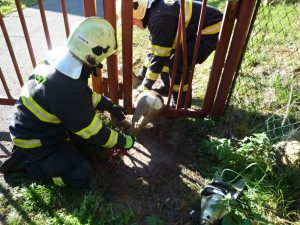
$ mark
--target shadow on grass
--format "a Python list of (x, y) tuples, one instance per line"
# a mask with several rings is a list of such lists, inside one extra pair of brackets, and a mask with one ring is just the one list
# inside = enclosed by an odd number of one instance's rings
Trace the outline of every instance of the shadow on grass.
[[(40, 212), (63, 223), (66, 219), (55, 211), (62, 209), (78, 219), (78, 214), (74, 213), (74, 209), (83, 210), (85, 196), (89, 195), (86, 190), (93, 192), (90, 197), (100, 201), (97, 206), (91, 206), (86, 212), (92, 212), (92, 218), (95, 223), (102, 221), (113, 224), (118, 224), (129, 222), (140, 224), (147, 223), (147, 219), (160, 219), (165, 224), (187, 224), (197, 224), (197, 217), (200, 212), (200, 191), (206, 182), (205, 179), (211, 179), (219, 163), (209, 160), (206, 152), (199, 154), (198, 147), (200, 143), (206, 141), (211, 136), (221, 139), (228, 138), (235, 140), (239, 140), (256, 132), (266, 131), (265, 122), (271, 115), (262, 115), (231, 107), (223, 117), (215, 121), (211, 119), (171, 118), (159, 117), (148, 127), (140, 132), (137, 136), (137, 141), (134, 147), (128, 151), (128, 155), (117, 158), (115, 166), (112, 170), (95, 167), (94, 176), (90, 187), (85, 190), (74, 192), (68, 188), (60, 189), (49, 185), (50, 196), (57, 196), (59, 203), (48, 204), (34, 186), (30, 186), (27, 182), (25, 186), (33, 204), (39, 207)], [(109, 151), (98, 148), (91, 152), (105, 167), (110, 168), (105, 162), (109, 159)], [(22, 214), (27, 223), (34, 223), (21, 206), (9, 197), (7, 201)], [(21, 177), (14, 177), (15, 183), (11, 183), (11, 186), (24, 186)], [(7, 196), (13, 196), (9, 191), (4, 192), (3, 187), (1, 191)], [(194, 214), (190, 215), (191, 210), (195, 210)]]
[[(10, 142), (11, 140), (9, 133), (10, 132), (0, 132), (0, 140), (3, 141)], [(1, 143), (0, 144), (0, 150), (2, 150), (5, 154), (9, 155), (11, 151), (5, 146)]]
[[(76, 190), (69, 188), (64, 188), (53, 185), (39, 183), (38, 181), (29, 179), (26, 174), (22, 172), (10, 173), (4, 175), (4, 180), (0, 182), (0, 191), (3, 196), (2, 199), (2, 208), (6, 208), (10, 211), (16, 211), (16, 217), (8, 218), (13, 225), (17, 222), (28, 224), (39, 224), (44, 220), (49, 222), (49, 218), (57, 224), (69, 224), (66, 215), (73, 215), (73, 209), (79, 208), (86, 193), (86, 190)], [(9, 224), (8, 221), (7, 214), (1, 217), (2, 224)], [(37, 223), (35, 217), (38, 214), (42, 215), (42, 219), (39, 215)], [(5, 186), (1, 183), (5, 182)], [(19, 188), (16, 190), (13, 188)], [(76, 216), (72, 217), (76, 219)]]
[[(5, 205), (6, 206), (2, 205), (2, 209), (4, 207), (9, 205), (9, 206), (14, 208), (23, 218), (26, 222), (28, 224), (35, 224), (27, 213), (22, 207), (22, 205), (17, 202), (18, 201), (13, 200), (13, 194), (10, 190), (6, 188), (0, 183), (0, 191), (3, 196), (2, 200), (2, 204), (4, 203), (5, 201)], [(1, 215), (1, 219), (0, 220), (2, 224), (9, 224), (7, 220), (6, 222), (6, 217), (5, 215)]]

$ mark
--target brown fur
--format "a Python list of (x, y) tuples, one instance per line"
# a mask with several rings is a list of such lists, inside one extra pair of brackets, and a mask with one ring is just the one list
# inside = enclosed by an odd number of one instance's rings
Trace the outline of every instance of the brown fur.
[[(141, 80), (136, 76), (134, 72), (132, 74), (132, 88), (134, 89), (138, 87), (141, 83)], [(119, 77), (123, 77), (123, 64), (122, 64), (118, 66), (118, 73)], [(139, 58), (137, 59), (133, 62), (133, 66), (132, 66), (133, 68), (140, 63), (141, 59)]]

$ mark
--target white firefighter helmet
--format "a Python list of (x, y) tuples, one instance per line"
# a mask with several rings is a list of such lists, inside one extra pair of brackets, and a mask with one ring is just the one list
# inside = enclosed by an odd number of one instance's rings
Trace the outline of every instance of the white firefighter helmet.
[(102, 18), (96, 17), (90, 17), (84, 19), (75, 26), (68, 39), (66, 45), (70, 52), (80, 59), (82, 61), (94, 67), (100, 67), (103, 65), (101, 63), (104, 59), (113, 54), (117, 51), (117, 43), (114, 29), (110, 23), (106, 20)]
[[(147, 8), (150, 8), (152, 3), (155, 0), (133, 0), (133, 18), (139, 19), (140, 20), (144, 18), (146, 13)], [(121, 4), (122, 0), (117, 0), (117, 4), (116, 6), (117, 12), (117, 16), (121, 21)]]

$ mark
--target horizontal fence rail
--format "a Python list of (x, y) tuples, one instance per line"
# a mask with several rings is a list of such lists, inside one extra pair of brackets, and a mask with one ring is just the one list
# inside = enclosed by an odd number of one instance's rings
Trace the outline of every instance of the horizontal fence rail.
[[(15, 0), (15, 4), (18, 14), (22, 28), (23, 33), (26, 43), (26, 44), (33, 68), (37, 65), (36, 60), (35, 54), (32, 45), (32, 43), (23, 12), (20, 0)], [(14, 67), (21, 88), (24, 84), (20, 69), (8, 34), (3, 18), (2, 14), (0, 12), (0, 23), (2, 32)], [(47, 22), (43, 2), (42, 0), (38, 0), (38, 3), (40, 11), (41, 18), (44, 30), (45, 36), (47, 42), (48, 50), (52, 49), (52, 45), (51, 41)], [(7, 97), (8, 98), (0, 98), (0, 105), (14, 105), (17, 100), (13, 98), (9, 90), (7, 83), (1, 69), (1, 81), (4, 87)], [(68, 37), (69, 34), (69, 25), (68, 21), (66, 5), (65, 0), (61, 0), (62, 10), (64, 18), (66, 33)]]
[[(178, 36), (176, 46), (175, 60), (172, 77), (171, 85), (166, 105), (160, 115), (165, 116), (206, 117), (212, 110), (214, 105), (213, 115), (221, 116), (225, 104), (224, 97), (226, 100), (229, 90), (228, 85), (230, 86), (239, 58), (240, 53), (244, 43), (244, 37), (248, 29), (249, 22), (252, 12), (252, 7), (256, 0), (227, 1), (218, 42), (203, 103), (202, 109), (197, 109), (188, 108), (189, 94), (186, 95), (184, 107), (180, 108), (180, 104), (175, 108), (170, 107), (171, 96), (175, 78), (179, 49), (182, 48), (184, 59), (184, 65), (177, 102), (182, 100), (184, 82), (186, 75), (187, 53), (185, 19), (185, 12), (184, 8), (185, 0), (180, 0), (181, 7), (178, 26)], [(117, 104), (121, 100), (128, 113), (133, 115), (135, 108), (132, 97), (132, 49), (133, 37), (132, 14), (133, 3), (132, 0), (122, 0), (122, 46), (123, 68), (123, 83), (119, 83), (118, 78), (118, 62), (117, 55), (110, 56), (107, 60), (107, 77), (102, 77), (102, 71), (98, 69), (98, 77), (92, 76), (92, 86), (93, 90), (109, 97)], [(17, 10), (33, 68), (37, 63), (30, 36), (20, 3), (20, 0), (15, 0)], [(201, 37), (201, 33), (207, 5), (207, 0), (204, 0), (198, 27), (196, 43), (192, 65), (191, 72), (188, 83), (188, 93), (191, 92), (197, 55)], [(20, 85), (23, 86), (23, 82), (21, 74), (3, 19), (2, 14), (0, 18), (1, 27)], [(104, 16), (112, 25), (116, 30), (116, 5), (115, 1), (107, 0), (103, 0), (103, 10)], [(48, 50), (52, 49), (52, 44), (46, 15), (43, 0), (38, 0), (38, 4), (45, 37)], [(97, 5), (95, 0), (83, 0), (84, 17), (97, 16)], [(12, 96), (1, 70), (1, 81), (4, 87), (8, 99), (0, 98), (0, 104), (14, 104), (16, 100)], [(61, 0), (61, 7), (66, 36), (67, 38), (70, 32), (68, 19), (67, 6), (65, 0)], [(235, 28), (234, 33), (235, 40), (230, 43), (232, 33), (236, 20), (237, 22), (237, 27), (244, 27), (239, 29)], [(223, 65), (227, 66), (223, 70), (228, 73), (222, 75)], [(225, 65), (227, 51), (229, 54)], [(221, 85), (218, 91), (218, 88), (222, 76)], [(235, 57), (229, 57), (235, 53)], [(217, 100), (215, 104), (215, 96), (217, 96)], [(246, 12), (247, 18), (243, 17)]]

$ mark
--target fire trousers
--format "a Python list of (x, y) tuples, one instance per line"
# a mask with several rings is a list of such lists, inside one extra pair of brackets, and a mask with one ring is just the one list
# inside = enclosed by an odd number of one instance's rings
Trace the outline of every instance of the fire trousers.
[[(196, 63), (201, 64), (203, 63), (216, 48), (218, 40), (218, 33), (211, 35), (202, 35), (201, 37)], [(180, 108), (184, 106), (185, 99), (188, 88), (188, 83), (190, 75), (196, 40), (196, 36), (195, 36), (187, 40), (187, 65), (186, 78), (184, 82), (183, 93), (180, 105)], [(183, 52), (181, 46), (180, 48), (178, 58), (178, 62), (177, 67), (174, 84), (172, 95), (172, 102), (173, 106), (176, 105), (181, 80), (184, 66), (183, 57)], [(175, 51), (172, 52), (170, 59), (170, 64), (169, 68), (170, 72), (169, 73), (170, 79), (172, 79), (173, 69), (175, 57)], [(192, 96), (190, 94), (190, 98), (189, 107), (191, 104)]]
[(39, 147), (30, 149), (26, 149), (14, 146), (11, 156), (0, 166), (0, 172), (4, 173), (11, 172), (18, 172), (23, 171), (27, 173), (29, 178), (35, 179), (47, 183), (54, 183), (61, 186), (67, 186), (75, 188), (80, 188), (89, 183), (92, 175), (92, 167), (86, 160), (82, 154), (77, 151), (71, 141), (67, 141), (65, 142), (45, 147)]

